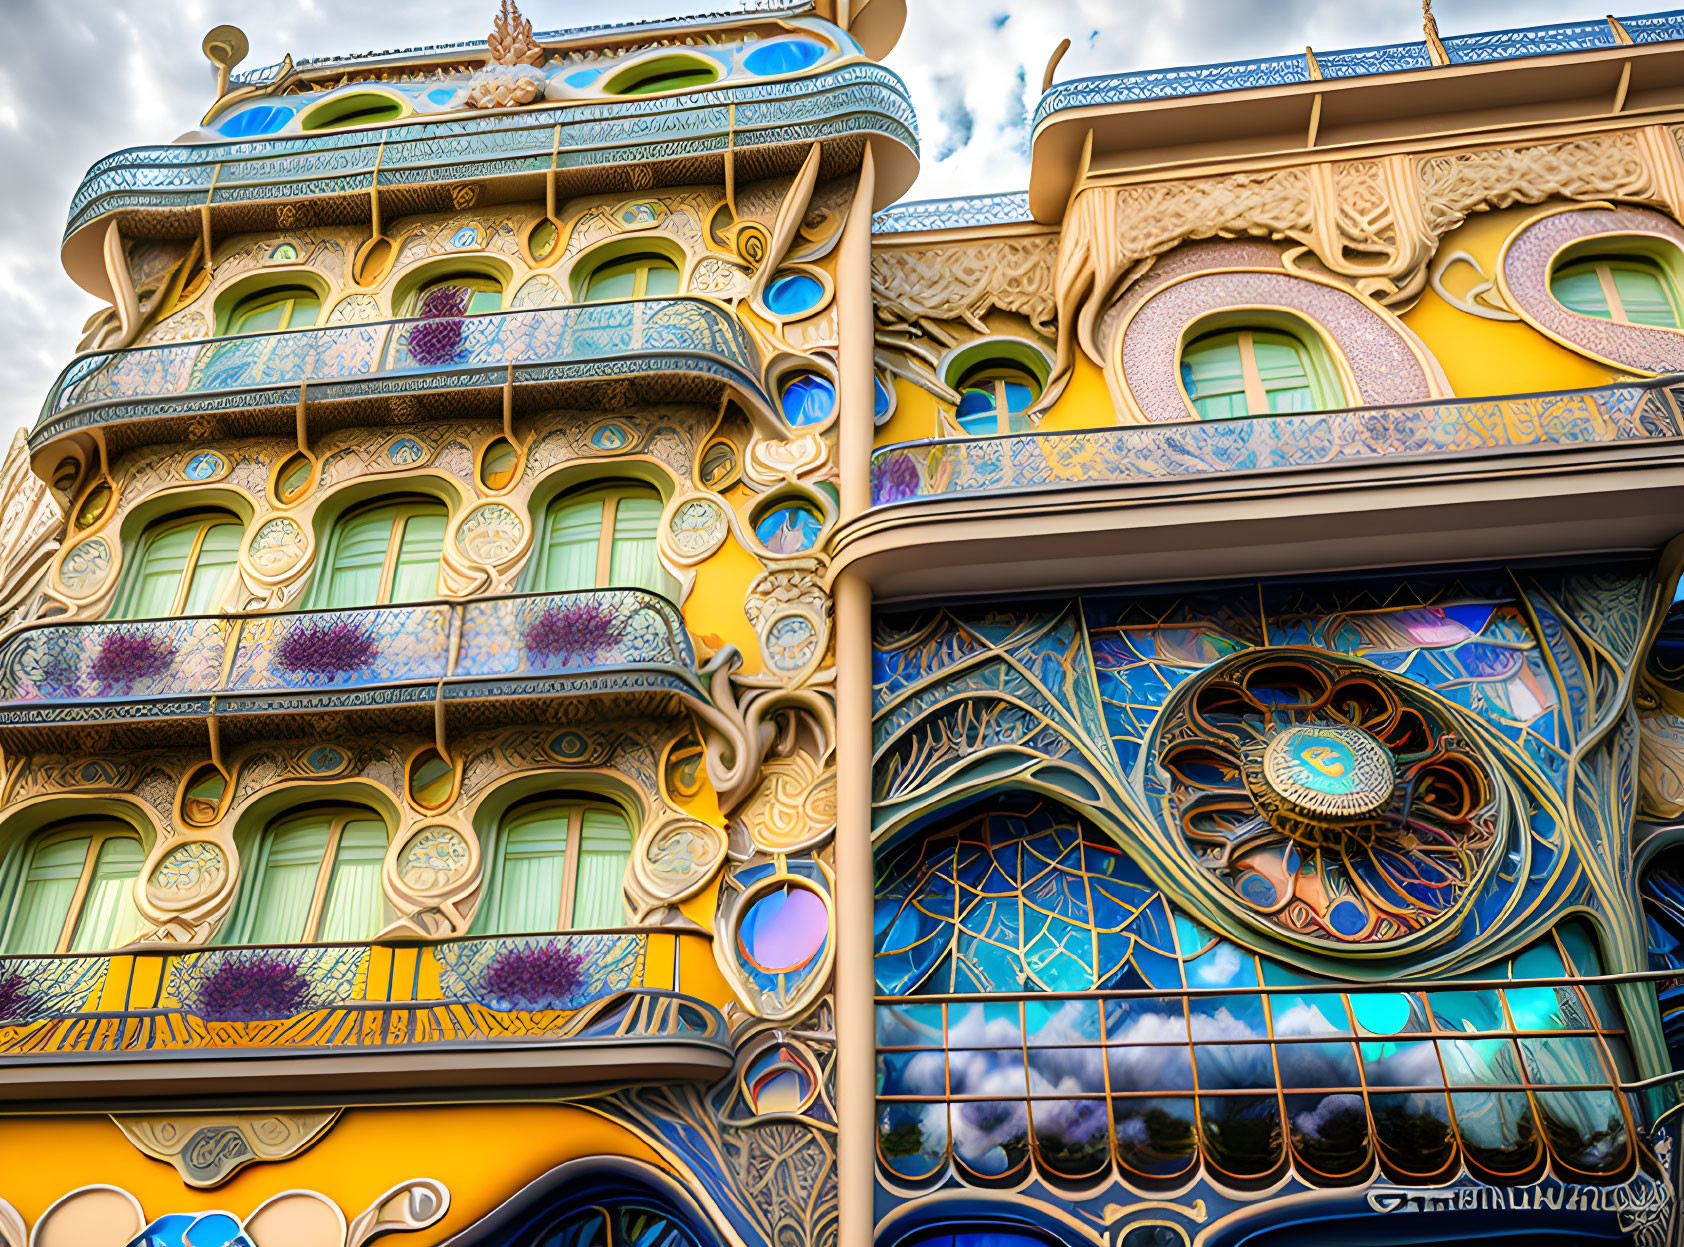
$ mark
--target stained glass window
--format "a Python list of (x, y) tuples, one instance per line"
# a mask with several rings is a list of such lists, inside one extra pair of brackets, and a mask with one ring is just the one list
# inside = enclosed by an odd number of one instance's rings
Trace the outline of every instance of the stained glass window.
[(1634, 1163), (1627, 1107), (1615, 1087), (1631, 1070), (1619, 1013), (1601, 990), (1568, 985), (1503, 989), (1506, 979), (1569, 979), (1602, 972), (1587, 930), (1571, 925), (1489, 972), (1490, 979), (1427, 992), (1350, 989), (1259, 957), (1173, 910), (1135, 862), (1100, 831), (1043, 798), (1000, 797), (892, 851), (878, 868), (876, 916), (879, 1159), (893, 1185), (924, 1188), (949, 1177), (978, 1186), (1015, 1186), (1031, 1176), (1078, 1187), (1112, 1176), (1146, 1187), (1176, 1187), (1202, 1166), (1222, 1183), (1261, 1189), (1292, 1167), (1309, 1182), (1338, 1186), (1380, 1167), (1393, 1182), (1443, 1181), (1460, 1166), (1482, 1181), (1508, 1180), (1541, 1172), (1547, 1158), (1570, 1181), (1618, 1182)]
[(1684, 853), (1664, 854), (1646, 873), (1642, 885), (1642, 899), (1651, 970), (1676, 972), (1675, 976), (1655, 983), (1667, 1042), (1675, 1067), (1684, 1068)]

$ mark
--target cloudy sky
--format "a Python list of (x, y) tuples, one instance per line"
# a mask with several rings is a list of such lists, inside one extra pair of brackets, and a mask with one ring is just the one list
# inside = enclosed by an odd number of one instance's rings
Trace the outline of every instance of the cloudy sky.
[[(0, 0), (0, 162), (8, 192), (0, 201), (0, 433), (33, 421), (48, 387), (73, 350), (83, 324), (99, 305), (64, 277), (56, 253), (72, 192), (92, 161), (125, 147), (168, 140), (195, 125), (212, 98), (215, 75), (198, 51), (204, 32), (228, 21), (246, 29), (253, 47), (246, 66), (267, 65), (289, 52), (302, 57), (484, 37), (496, 0)], [(1027, 184), (1027, 125), (1047, 58), (1060, 39), (1073, 39), (1059, 79), (1130, 69), (1202, 63), (1299, 51), (1306, 45), (1332, 49), (1420, 38), (1418, 0), (908, 0), (908, 28), (889, 62), (909, 84), (923, 125), (924, 165), (914, 198), (1015, 189)], [(1587, 0), (1435, 0), (1441, 31), (1450, 34), (1590, 18), (1604, 11)], [(687, 11), (685, 0), (524, 0), (523, 8), (539, 30)], [(696, 0), (688, 11), (727, 8), (726, 3)]]

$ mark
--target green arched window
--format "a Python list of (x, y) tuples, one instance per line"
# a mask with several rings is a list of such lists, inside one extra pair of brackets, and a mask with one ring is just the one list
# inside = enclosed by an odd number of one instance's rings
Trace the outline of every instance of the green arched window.
[(448, 514), (445, 504), (429, 497), (385, 501), (349, 512), (337, 521), (329, 538), (310, 605), (315, 608), (355, 607), (422, 601), (438, 596), (438, 572)]
[(583, 287), (583, 299), (588, 302), (648, 298), (678, 294), (680, 276), (678, 268), (667, 256), (656, 253), (638, 253), (608, 260), (591, 269)]
[(385, 823), (370, 810), (358, 807), (325, 807), (293, 813), (274, 822), (264, 831), (255, 856), (255, 869), (233, 921), (227, 927), (229, 942), (261, 945), (371, 940), (390, 918), (381, 883), (382, 863), (390, 840)]
[(675, 593), (672, 580), (658, 559), (657, 531), (664, 504), (654, 487), (630, 482), (620, 482), (561, 495), (548, 506), (534, 558), (531, 588), (538, 591), (561, 592), (599, 588), (640, 588), (671, 597)]
[(134, 829), (112, 819), (67, 825), (43, 832), (30, 844), (0, 949), (5, 955), (95, 952), (123, 946), (139, 935), (147, 925), (134, 904), (133, 887), (145, 856)]
[(1596, 256), (1566, 264), (1554, 271), (1551, 280), (1552, 297), (1570, 310), (1580, 314), (1632, 324), (1671, 329), (1680, 328), (1679, 298), (1672, 279), (1660, 264), (1644, 256)]
[(1341, 397), (1327, 367), (1305, 341), (1294, 334), (1273, 330), (1247, 328), (1215, 332), (1198, 337), (1184, 348), (1181, 359), (1181, 380), (1198, 415), (1208, 419), (1318, 410), (1340, 405)]
[(959, 382), (960, 400), (956, 413), (956, 420), (966, 432), (975, 435), (985, 435), (1026, 432), (1030, 427), (1026, 411), (1040, 393), (1040, 383), (1027, 369), (1008, 363), (990, 360), (968, 370)]
[[(409, 316), (443, 316), (501, 311), (503, 299), (503, 284), (489, 275), (470, 271), (446, 273), (421, 284), (409, 298), (405, 314)], [(445, 298), (451, 292), (456, 292), (453, 298)]]
[(541, 800), (512, 807), (499, 825), (487, 877), (487, 894), (473, 923), (475, 933), (491, 935), (570, 929), (590, 930), (620, 926), (625, 920), (623, 882), (634, 839), (626, 815), (614, 806), (582, 799)]
[(284, 286), (267, 289), (242, 298), (230, 311), (225, 333), (236, 335), (309, 327), (317, 323), (321, 307), (320, 295), (313, 289), (305, 286)]
[(128, 573), (115, 615), (122, 618), (151, 618), (212, 613), (221, 608), (235, 577), (244, 525), (229, 512), (217, 511), (169, 518), (150, 525), (143, 533), (134, 562)]

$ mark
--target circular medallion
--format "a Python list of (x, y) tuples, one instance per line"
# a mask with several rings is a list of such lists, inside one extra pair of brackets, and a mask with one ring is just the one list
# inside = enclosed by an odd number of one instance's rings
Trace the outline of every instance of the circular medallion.
[(483, 565), (494, 565), (505, 561), (520, 548), (524, 539), (524, 528), (517, 514), (507, 506), (494, 502), (479, 505), (465, 517), (456, 533), (456, 547), (465, 557)]
[(81, 596), (93, 592), (104, 582), (111, 567), (111, 549), (104, 539), (96, 537), (77, 544), (63, 559), (58, 574), (61, 585), (71, 594)]
[(462, 876), (470, 864), (472, 854), (467, 842), (460, 832), (453, 828), (443, 825), (424, 827), (412, 835), (400, 852), (397, 874), (404, 885), (420, 895), (445, 889)]
[(813, 891), (790, 881), (783, 886), (765, 891), (749, 905), (737, 934), (739, 955), (756, 968), (771, 974), (783, 974), (801, 970), (814, 960), (823, 949), (828, 936), (829, 912), (824, 900)]
[(305, 540), (303, 531), (295, 521), (286, 517), (277, 517), (262, 524), (253, 536), (249, 550), (250, 563), (260, 574), (267, 577), (279, 576), (294, 567), (304, 554)]
[(670, 537), (673, 550), (686, 562), (699, 560), (712, 554), (724, 540), (728, 532), (724, 510), (710, 498), (694, 497), (680, 504), (673, 513), (670, 525)]
[(1396, 771), (1391, 755), (1382, 743), (1363, 729), (1341, 725), (1310, 724), (1286, 729), (1271, 739), (1263, 755), (1263, 779), (1278, 797), (1306, 814), (1346, 818), (1371, 814), (1390, 802), (1396, 783)]
[(179, 906), (210, 894), (218, 889), (226, 873), (227, 865), (223, 850), (216, 844), (205, 841), (191, 841), (177, 846), (164, 855), (157, 864), (147, 882), (148, 895), (156, 902), (169, 906)]
[(227, 462), (219, 453), (206, 451), (195, 454), (187, 461), (182, 474), (189, 480), (195, 482), (204, 482), (215, 478), (225, 473), (228, 467)]

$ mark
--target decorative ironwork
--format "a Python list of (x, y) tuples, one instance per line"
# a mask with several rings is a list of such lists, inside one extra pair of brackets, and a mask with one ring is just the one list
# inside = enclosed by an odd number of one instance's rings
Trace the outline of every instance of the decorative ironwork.
[(872, 221), (873, 234), (882, 235), (1032, 222), (1027, 192), (1012, 192), (1003, 194), (959, 197), (894, 204), (876, 213)]
[[(82, 355), (65, 368), (49, 395), (30, 441), (34, 449), (75, 429), (198, 412), (272, 411), (280, 427), (291, 422), (302, 384), (313, 402), (431, 391), (501, 388), (513, 373), (515, 384), (630, 379), (670, 391), (698, 381), (735, 388), (763, 406), (758, 353), (733, 315), (717, 304), (694, 298), (668, 299), (525, 309), (444, 321), (422, 318), (172, 343)], [(417, 351), (417, 334), (443, 322), (460, 327), (449, 351)]]
[(1568, 445), (1607, 444), (1684, 436), (1677, 404), (1667, 391), (1630, 385), (1507, 398), (1440, 401), (1400, 406), (1001, 437), (920, 441), (885, 447), (873, 452), (872, 503), (881, 506), (928, 497), (1154, 481), (1222, 474), (1321, 467), (1365, 459), (1466, 456)]
[[(441, 680), (445, 699), (544, 694), (600, 686), (584, 678), (600, 672), (625, 671), (620, 687), (662, 689), (705, 702), (692, 645), (676, 606), (656, 595), (632, 588), (519, 596), (414, 606), (161, 620), (48, 624), (19, 631), (0, 646), (0, 725), (139, 720), (308, 706), (319, 708), (433, 699)], [(558, 620), (535, 645), (538, 623)]]

